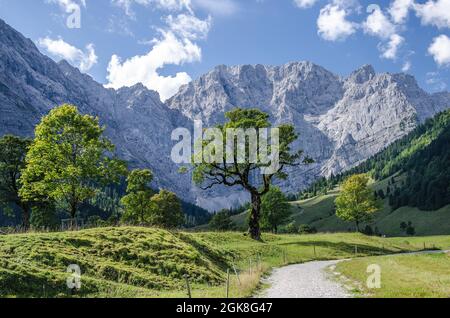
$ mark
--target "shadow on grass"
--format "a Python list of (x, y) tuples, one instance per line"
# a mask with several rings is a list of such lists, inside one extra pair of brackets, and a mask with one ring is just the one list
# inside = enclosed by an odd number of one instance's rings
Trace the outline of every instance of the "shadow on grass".
[(190, 236), (183, 233), (175, 233), (176, 237), (180, 239), (186, 243), (190, 245), (195, 249), (201, 254), (207, 258), (219, 268), (224, 271), (228, 268), (230, 268), (230, 264), (228, 262), (228, 258), (234, 258), (234, 255), (232, 253), (218, 250), (213, 248), (206, 243), (200, 242), (194, 239)]

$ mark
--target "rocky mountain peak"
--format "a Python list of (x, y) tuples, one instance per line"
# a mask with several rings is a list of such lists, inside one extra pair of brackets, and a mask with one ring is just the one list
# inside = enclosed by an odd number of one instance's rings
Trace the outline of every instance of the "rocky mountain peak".
[[(249, 65), (235, 66), (220, 66), (181, 89), (167, 104), (173, 109), (180, 110), (186, 117), (203, 119), (208, 126), (223, 122), (225, 112), (235, 107), (257, 107), (269, 113), (275, 123), (292, 123), (301, 137), (296, 146), (302, 149), (315, 159), (316, 163), (308, 175), (297, 172), (291, 176), (290, 181), (280, 185), (286, 190), (295, 191), (319, 176), (336, 174), (357, 164), (380, 151), (387, 145), (410, 132), (420, 122), (432, 116), (450, 102), (447, 94), (431, 95), (422, 90), (412, 76), (405, 74), (376, 73), (372, 65), (365, 65), (356, 70), (345, 80), (320, 66), (310, 62), (293, 62), (278, 66)], [(207, 207), (223, 203), (224, 197), (218, 192), (196, 195), (203, 206)]]
[(362, 84), (373, 79), (376, 75), (375, 69), (374, 69), (372, 65), (364, 65), (358, 69), (351, 73), (351, 74), (348, 78), (348, 80), (353, 82), (354, 83), (358, 84)]
[(107, 127), (106, 133), (116, 146), (119, 155), (130, 162), (130, 167), (146, 167), (154, 171), (157, 186), (174, 191), (184, 199), (189, 200), (211, 210), (238, 204), (249, 198), (241, 191), (232, 192), (218, 188), (208, 192), (201, 191), (190, 182), (189, 176), (179, 175), (177, 166), (169, 158), (174, 143), (171, 139), (172, 130), (179, 127), (192, 128), (193, 119), (203, 119), (205, 128), (224, 122), (224, 113), (236, 107), (252, 108), (256, 107), (270, 114), (273, 124), (292, 123), (300, 137), (294, 148), (303, 150), (317, 162), (312, 166), (291, 171), (289, 180), (280, 184), (285, 191), (296, 192), (319, 177), (338, 173), (355, 165), (378, 152), (416, 127), (417, 123), (450, 106), (450, 94), (446, 92), (432, 95), (423, 91), (412, 76), (403, 74), (376, 74), (372, 66), (366, 65), (355, 71), (345, 80), (322, 67), (310, 62), (293, 62), (278, 66), (252, 65), (229, 66), (221, 65), (181, 88), (177, 94), (165, 103), (161, 102), (158, 93), (147, 89), (141, 84), (116, 90), (106, 88), (65, 61), (57, 63), (39, 52), (32, 42), (0, 20), (0, 135), (9, 134), (32, 136), (36, 123), (52, 108), (63, 103), (71, 103), (77, 105), (81, 111), (99, 116), (101, 123)]

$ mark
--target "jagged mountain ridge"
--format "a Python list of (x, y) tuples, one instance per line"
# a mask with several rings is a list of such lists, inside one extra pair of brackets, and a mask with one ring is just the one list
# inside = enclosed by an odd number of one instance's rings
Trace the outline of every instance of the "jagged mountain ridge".
[(177, 168), (170, 159), (171, 142), (170, 138), (172, 130), (178, 127), (189, 127), (190, 121), (177, 111), (170, 109), (160, 101), (159, 93), (147, 89), (141, 84), (119, 90), (107, 89), (87, 75), (63, 61), (57, 63), (39, 52), (34, 43), (0, 20), (0, 135), (9, 134), (32, 136), (35, 126), (50, 109), (64, 103), (71, 103), (77, 105), (80, 111), (98, 116), (102, 124), (107, 127), (106, 133), (117, 147), (118, 156), (130, 162), (132, 167), (151, 167), (155, 172), (156, 186), (168, 188), (183, 194), (183, 198), (194, 201), (190, 193), (190, 182), (188, 176), (180, 176), (177, 172)]
[(320, 175), (327, 175), (347, 169), (381, 150), (387, 145), (411, 131), (419, 122), (450, 106), (450, 94), (445, 92), (431, 95), (420, 89), (412, 76), (401, 74), (376, 74), (372, 66), (364, 66), (346, 78), (342, 78), (323, 68), (309, 62), (297, 62), (279, 66), (248, 65), (228, 67), (220, 66), (180, 89), (179, 93), (165, 103), (161, 102), (158, 93), (147, 89), (142, 84), (116, 90), (106, 88), (64, 61), (57, 63), (39, 52), (34, 43), (0, 20), (0, 136), (8, 133), (31, 136), (40, 118), (52, 108), (66, 102), (75, 104), (84, 112), (97, 115), (107, 128), (106, 133), (116, 145), (119, 156), (131, 162), (131, 167), (150, 167), (155, 173), (157, 186), (173, 190), (183, 198), (213, 210), (240, 202), (247, 198), (243, 191), (228, 192), (218, 189), (206, 193), (193, 186), (188, 176), (180, 175), (169, 157), (174, 142), (170, 140), (172, 130), (178, 127), (191, 127), (193, 118), (202, 118), (205, 127), (222, 122), (224, 118), (224, 112), (235, 107), (257, 107), (269, 113), (274, 123), (293, 123), (301, 137), (296, 147), (301, 147), (317, 161), (313, 166), (293, 171), (288, 182), (282, 185), (287, 191), (297, 191)]
[(281, 185), (286, 189), (292, 191), (320, 176), (328, 176), (342, 172), (384, 149), (389, 144), (413, 130), (419, 123), (450, 106), (450, 93), (428, 94), (419, 87), (413, 76), (405, 74), (376, 73), (372, 66), (365, 65), (345, 78), (340, 77), (319, 66), (309, 62), (295, 62), (280, 66), (247, 65), (230, 67), (220, 66), (196, 80), (181, 88), (178, 94), (166, 101), (170, 108), (181, 110), (184, 115), (192, 119), (200, 119), (210, 125), (223, 121), (225, 112), (235, 107), (257, 107), (269, 113), (274, 123), (293, 123), (301, 137), (297, 145), (303, 149), (316, 160), (316, 165), (292, 171), (289, 181)]

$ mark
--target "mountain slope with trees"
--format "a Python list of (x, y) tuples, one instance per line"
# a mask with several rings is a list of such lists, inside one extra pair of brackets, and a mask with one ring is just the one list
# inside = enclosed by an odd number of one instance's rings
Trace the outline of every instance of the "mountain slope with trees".
[(370, 158), (365, 162), (343, 174), (326, 179), (321, 179), (299, 195), (303, 199), (320, 194), (325, 194), (336, 186), (348, 176), (359, 173), (370, 173), (374, 180), (379, 181), (397, 174), (405, 177), (402, 183), (393, 187), (389, 187), (389, 193), (384, 194), (390, 197), (394, 208), (405, 206), (411, 206), (426, 210), (436, 210), (450, 203), (450, 114), (449, 110), (437, 115), (420, 126), (407, 136), (397, 141), (378, 154)]
[(292, 124), (301, 138), (294, 143), (292, 150), (302, 149), (316, 161), (315, 165), (302, 169), (292, 168), (297, 172), (280, 185), (284, 191), (294, 192), (321, 177), (332, 172), (336, 174), (380, 151), (386, 145), (405, 135), (426, 119), (450, 106), (450, 93), (429, 94), (420, 88), (412, 76), (405, 74), (376, 73), (370, 65), (364, 66), (344, 78), (310, 62), (294, 62), (278, 66), (251, 65), (233, 66), (220, 66), (180, 89), (179, 93), (164, 104), (157, 93), (149, 90), (141, 84), (116, 90), (106, 88), (65, 61), (57, 63), (39, 52), (35, 44), (0, 19), (0, 137), (7, 134), (32, 137), (35, 125), (53, 108), (64, 103), (76, 104), (82, 113), (98, 116), (101, 124), (106, 126), (105, 136), (115, 144), (118, 156), (128, 162), (131, 168), (150, 168), (154, 173), (155, 186), (171, 190), (184, 200), (201, 206), (211, 211), (238, 206), (248, 200), (248, 196), (238, 191), (230, 194), (229, 188), (218, 187), (207, 192), (197, 191), (190, 181), (190, 175), (181, 176), (177, 173), (179, 166), (168, 160), (174, 143), (171, 139), (171, 134), (174, 129), (181, 127), (193, 129), (193, 118), (202, 118), (206, 128), (224, 123), (224, 113), (237, 107), (246, 108), (257, 108), (269, 114), (272, 125)]
[(430, 119), (416, 129), (407, 136), (389, 146), (383, 151), (356, 167), (343, 174), (326, 179), (321, 179), (299, 195), (301, 200), (293, 205), (300, 207), (296, 214), (296, 222), (313, 224), (320, 230), (335, 231), (346, 230), (349, 226), (335, 217), (335, 208), (334, 201), (340, 190), (335, 190), (345, 178), (354, 174), (367, 173), (372, 177), (373, 181), (371, 186), (376, 197), (384, 202), (384, 207), (375, 216), (373, 227), (377, 227), (381, 234), (396, 235), (406, 234), (409, 227), (409, 234), (444, 234), (450, 232), (450, 111), (445, 111)]

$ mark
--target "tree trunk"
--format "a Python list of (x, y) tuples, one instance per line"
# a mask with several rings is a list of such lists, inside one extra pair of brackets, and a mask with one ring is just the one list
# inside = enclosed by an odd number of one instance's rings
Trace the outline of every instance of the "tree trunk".
[(359, 225), (359, 221), (358, 220), (354, 223), (356, 223), (356, 229), (358, 233), (360, 232)]
[(76, 202), (72, 202), (71, 204), (71, 208), (70, 213), (72, 219), (75, 219), (77, 210), (77, 204)]
[(21, 204), (20, 207), (22, 211), (22, 228), (24, 231), (28, 231), (30, 227), (30, 210), (29, 206), (25, 204)]
[[(78, 200), (76, 191), (76, 187), (73, 183), (71, 187), (70, 206), (71, 211), (70, 209), (71, 218), (74, 219), (75, 219), (78, 206)], [(76, 156), (74, 153), (74, 162), (76, 162)]]
[(255, 193), (251, 193), (252, 205), (252, 209), (250, 217), (249, 226), (249, 233), (252, 239), (256, 240), (261, 241), (260, 221), (261, 199), (260, 195)]

